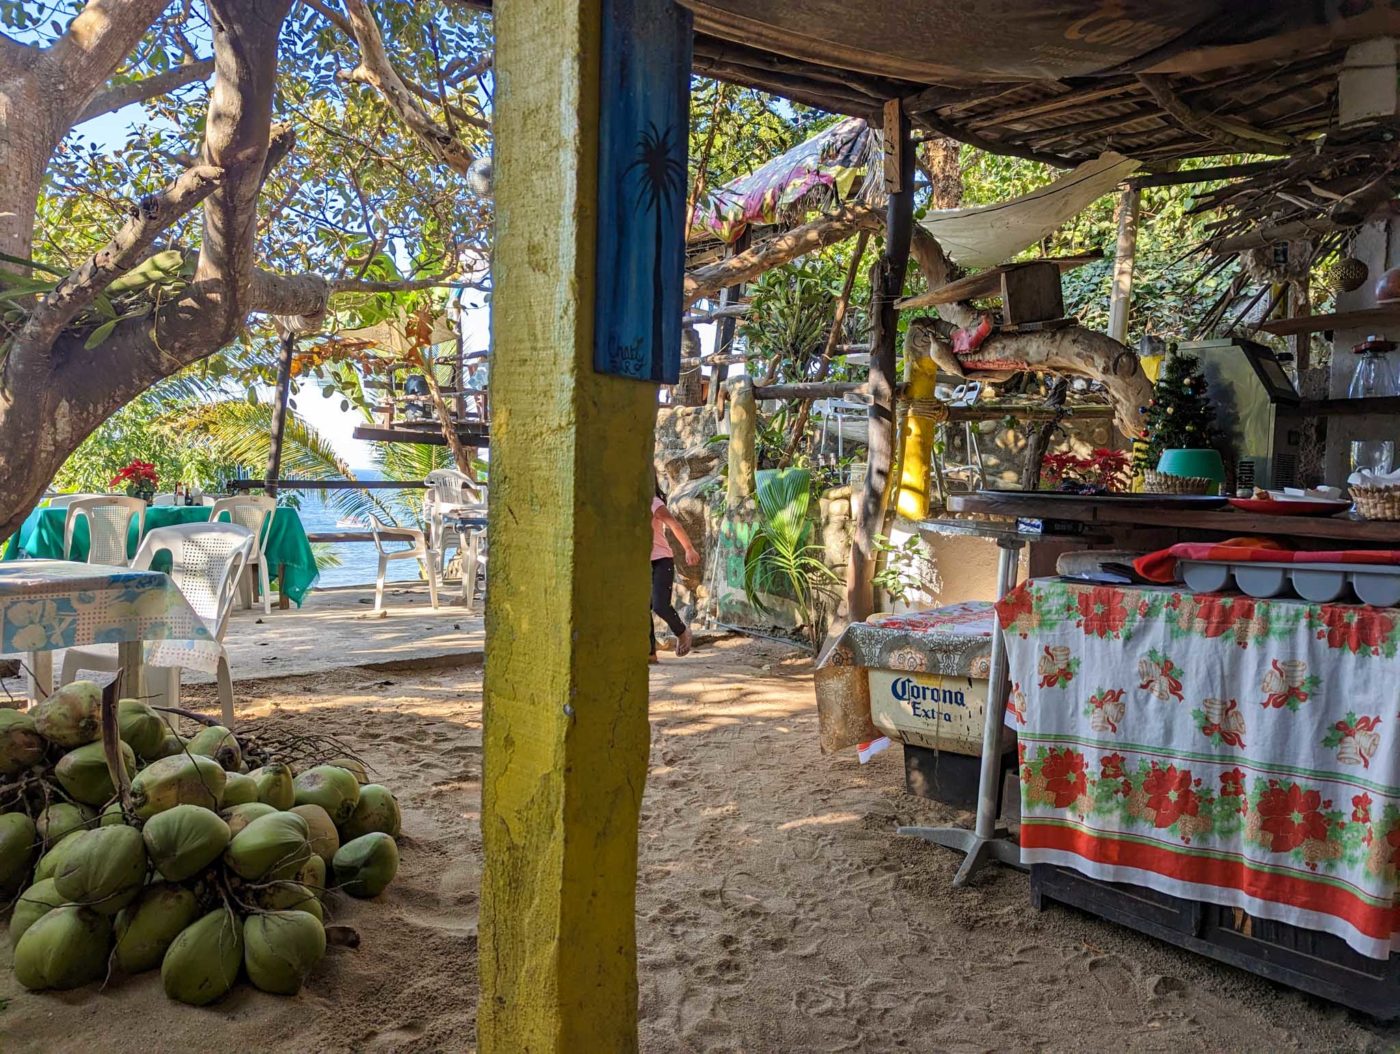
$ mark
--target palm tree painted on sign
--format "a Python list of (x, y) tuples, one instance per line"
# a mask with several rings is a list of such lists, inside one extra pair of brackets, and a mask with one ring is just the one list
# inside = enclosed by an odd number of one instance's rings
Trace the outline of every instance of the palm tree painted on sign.
[(638, 172), (640, 178), (637, 199), (637, 207), (652, 214), (654, 223), (651, 380), (661, 382), (664, 378), (664, 359), (663, 352), (665, 319), (664, 286), (664, 246), (670, 223), (674, 222), (670, 205), (680, 201), (684, 191), (685, 164), (677, 155), (678, 138), (674, 126), (661, 132), (652, 121), (639, 137), (637, 158), (627, 168), (626, 173)]

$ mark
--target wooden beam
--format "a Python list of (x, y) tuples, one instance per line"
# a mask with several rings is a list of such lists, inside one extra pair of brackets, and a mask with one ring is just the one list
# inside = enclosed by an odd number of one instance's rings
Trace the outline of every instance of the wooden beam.
[(1257, 175), (1281, 167), (1282, 161), (1264, 161), (1205, 167), (1187, 170), (1153, 173), (1129, 177), (1125, 182), (1129, 187), (1146, 188), (1185, 185)]
[(865, 382), (855, 381), (814, 381), (784, 384), (760, 385), (753, 388), (754, 397), (760, 400), (777, 399), (810, 400), (839, 397), (855, 392), (860, 392), (866, 388)]
[[(657, 398), (655, 385), (594, 372), (600, 71), (603, 0), (499, 0), (495, 5), (496, 68), (510, 100), (495, 113), (496, 204), (490, 528), (492, 546), (486, 620), (490, 669), (486, 680), (481, 830), (485, 857), (481, 885), (477, 1038), (481, 1054), (638, 1050), (635, 910), (638, 821), (649, 753), (647, 637), (652, 456)], [(538, 266), (546, 245), (550, 266)]]
[(1018, 157), (1065, 169), (1073, 168), (1077, 162), (1069, 158), (1055, 154), (1031, 149), (1009, 142), (988, 138), (938, 116), (932, 111), (913, 115), (914, 123), (938, 134), (995, 154)]
[[(352, 433), (353, 438), (372, 442), (413, 443), (441, 446), (447, 445), (447, 441), (440, 427), (433, 421), (427, 428), (412, 428), (401, 422), (391, 427), (361, 425), (355, 426)], [(468, 427), (459, 426), (456, 434), (466, 446), (485, 446), (489, 441), (489, 430), (486, 426)]]
[(869, 378), (870, 407), (867, 446), (867, 470), (849, 557), (846, 597), (846, 617), (852, 622), (864, 620), (874, 611), (873, 577), (876, 563), (875, 539), (883, 520), (893, 456), (898, 325), (896, 302), (901, 296), (908, 267), (913, 229), (914, 152), (909, 117), (898, 107), (887, 111), (893, 126), (885, 128), (885, 136), (899, 139), (901, 164), (900, 191), (888, 195), (884, 252), (872, 274), (872, 348)]
[(1110, 295), (1108, 335), (1121, 343), (1126, 343), (1130, 314), (1132, 284), (1140, 209), (1140, 193), (1135, 187), (1127, 187), (1121, 192), (1118, 205), (1116, 250)]
[(1251, 127), (1243, 122), (1219, 117), (1194, 108), (1178, 95), (1165, 74), (1142, 73), (1138, 78), (1154, 99), (1185, 131), (1197, 134), (1226, 148), (1257, 153), (1286, 153), (1296, 145), (1292, 139)]
[(957, 303), (968, 300), (999, 296), (1002, 288), (1002, 276), (1009, 271), (1045, 263), (1055, 263), (1062, 272), (1102, 260), (1103, 254), (1096, 252), (1059, 257), (1043, 258), (996, 266), (934, 288), (917, 296), (901, 299), (896, 305), (900, 310)]

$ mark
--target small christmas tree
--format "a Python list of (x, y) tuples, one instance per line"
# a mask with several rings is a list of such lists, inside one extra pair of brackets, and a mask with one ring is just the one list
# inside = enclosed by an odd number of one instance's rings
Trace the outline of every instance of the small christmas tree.
[(1207, 383), (1198, 360), (1194, 356), (1177, 353), (1173, 347), (1162, 362), (1150, 404), (1145, 409), (1145, 432), (1142, 442), (1136, 444), (1134, 466), (1139, 471), (1155, 469), (1164, 449), (1199, 448), (1223, 449), (1223, 438), (1216, 423), (1216, 409), (1207, 395)]

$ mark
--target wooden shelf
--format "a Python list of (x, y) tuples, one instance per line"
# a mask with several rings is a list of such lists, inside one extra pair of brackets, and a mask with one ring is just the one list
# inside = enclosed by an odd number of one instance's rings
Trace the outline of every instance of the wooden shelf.
[(1330, 330), (1364, 328), (1372, 326), (1400, 325), (1400, 304), (1389, 304), (1354, 311), (1306, 316), (1265, 323), (1258, 328), (1273, 335), (1284, 336)]

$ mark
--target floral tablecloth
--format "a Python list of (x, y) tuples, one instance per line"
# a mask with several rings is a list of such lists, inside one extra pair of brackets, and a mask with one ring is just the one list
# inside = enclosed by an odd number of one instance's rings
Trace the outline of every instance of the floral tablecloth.
[(53, 560), (28, 560), (0, 564), (0, 653), (42, 652), (83, 645), (165, 639), (206, 641), (212, 639), (202, 621), (166, 573)]
[(1023, 862), (1061, 864), (1099, 878), (1149, 886), (1175, 895), (1243, 908), (1252, 914), (1338, 935), (1361, 954), (1384, 959), (1396, 946), (1400, 807), (1400, 610), (1187, 593), (1169, 588), (1110, 587), (1054, 580), (1032, 580), (1008, 594), (997, 608), (1006, 638), (1012, 687), (1008, 708), (1020, 736)]

